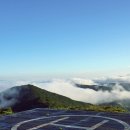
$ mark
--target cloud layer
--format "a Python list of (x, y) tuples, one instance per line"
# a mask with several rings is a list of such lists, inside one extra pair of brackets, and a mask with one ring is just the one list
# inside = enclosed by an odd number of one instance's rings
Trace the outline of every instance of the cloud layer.
[[(70, 80), (62, 79), (56, 79), (37, 81), (0, 81), (0, 91), (2, 91), (13, 86), (16, 86), (28, 84), (32, 84), (37, 86), (41, 88), (55, 93), (69, 97), (75, 100), (81, 101), (94, 104), (107, 103), (119, 100), (130, 99), (130, 91), (128, 91), (124, 88), (125, 87), (119, 84), (122, 83), (127, 83), (128, 86), (126, 87), (130, 87), (130, 81), (128, 77), (122, 77), (118, 78), (105, 78), (98, 80), (99, 79), (92, 80), (88, 79), (74, 78)], [(94, 85), (99, 85), (104, 84), (104, 88), (107, 83), (115, 83), (115, 86), (109, 86), (113, 88), (112, 89), (111, 91), (101, 91), (103, 90), (96, 91), (90, 88), (85, 89), (81, 88), (79, 88), (74, 84), (78, 83), (76, 84)]]

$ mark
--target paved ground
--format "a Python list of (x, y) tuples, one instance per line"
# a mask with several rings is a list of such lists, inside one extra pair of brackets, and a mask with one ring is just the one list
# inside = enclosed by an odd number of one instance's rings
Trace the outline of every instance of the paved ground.
[(9, 116), (5, 116), (0, 118), (0, 130), (130, 130), (130, 114), (126, 114), (120, 113), (121, 114), (113, 113), (109, 113), (86, 111), (63, 111), (38, 108), (38, 109), (31, 110), (19, 113)]

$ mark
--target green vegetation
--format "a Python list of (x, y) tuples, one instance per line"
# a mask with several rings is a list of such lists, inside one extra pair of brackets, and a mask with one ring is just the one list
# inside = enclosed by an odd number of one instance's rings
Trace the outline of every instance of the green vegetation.
[(94, 105), (87, 103), (76, 101), (71, 99), (64, 96), (49, 92), (45, 90), (44, 90), (32, 85), (25, 85), (27, 86), (22, 86), (22, 88), (26, 89), (26, 92), (28, 89), (29, 93), (30, 97), (31, 95), (31, 99), (35, 97), (35, 99), (37, 99), (36, 103), (42, 104), (49, 108), (54, 109), (58, 109), (75, 110), (83, 110), (96, 111), (113, 112), (126, 112), (128, 111), (123, 108), (119, 106), (111, 106), (113, 105), (108, 106)]
[(25, 86), (21, 86), (12, 88), (13, 89), (17, 89), (19, 93), (18, 95), (19, 95), (18, 99), (19, 99), (17, 103), (15, 103), (12, 107), (13, 111), (15, 112), (31, 109), (41, 107), (45, 108), (60, 109), (74, 109), (85, 108), (87, 104), (88, 106), (89, 104), (81, 102), (75, 101), (71, 99), (64, 96), (49, 92), (45, 90), (44, 90), (32, 85), (23, 85)]
[(0, 115), (8, 115), (13, 114), (13, 112), (11, 108), (7, 108), (5, 109), (0, 109)]
[[(0, 109), (0, 114), (4, 114), (2, 115), (8, 114), (12, 114), (14, 112), (24, 111), (30, 109), (41, 107), (46, 108), (56, 109), (61, 110), (61, 109), (70, 110), (80, 110), (95, 111), (112, 112), (127, 112), (127, 110), (119, 106), (105, 105), (94, 105), (87, 103), (76, 101), (71, 99), (64, 96), (49, 92), (45, 90), (44, 90), (32, 85), (23, 85), (25, 86), (14, 87), (10, 89), (18, 89), (19, 93), (19, 98), (18, 96), (19, 101), (12, 106), (12, 108), (1, 110)], [(49, 115), (48, 113), (47, 115)]]
[(129, 112), (127, 110), (119, 106), (107, 106), (93, 105), (80, 105), (78, 106), (61, 107), (55, 107), (55, 106), (51, 108), (56, 109), (60, 109), (63, 110), (61, 109), (70, 110), (81, 110), (92, 111), (107, 112)]
[(127, 110), (119, 106), (104, 106), (100, 105), (102, 106), (98, 105), (91, 105), (86, 109), (91, 110), (97, 111), (108, 112), (129, 112)]

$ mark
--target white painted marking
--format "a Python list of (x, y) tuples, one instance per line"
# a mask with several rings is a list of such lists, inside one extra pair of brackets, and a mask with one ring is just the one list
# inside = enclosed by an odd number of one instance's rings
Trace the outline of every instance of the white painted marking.
[(90, 128), (88, 127), (84, 127), (71, 125), (67, 125), (57, 124), (52, 124), (53, 126), (64, 127), (68, 128), (72, 128), (85, 129), (86, 130), (87, 129), (88, 130)]
[(46, 126), (51, 125), (58, 122), (69, 118), (70, 117), (63, 117), (65, 118), (58, 119), (54, 121), (48, 122), (50, 123), (46, 123), (42, 125), (41, 125), (28, 129), (25, 130), (35, 130)]
[[(79, 121), (80, 122), (77, 122), (70, 125), (77, 125), (82, 122), (86, 122), (90, 121), (93, 117), (88, 117), (84, 119)], [(99, 113), (98, 113), (94, 116), (98, 116), (104, 113), (105, 112), (101, 112)]]
[(69, 125), (55, 124), (51, 124), (54, 126), (62, 127), (71, 128), (75, 128), (89, 130), (94, 130), (99, 127), (108, 122), (110, 120), (105, 120), (91, 127), (82, 127), (73, 125)]
[(10, 129), (12, 130), (17, 130), (17, 128), (24, 124), (29, 122), (38, 120), (42, 119), (46, 119), (47, 117), (44, 116), (44, 117), (37, 118), (28, 120), (23, 121), (18, 123), (14, 126)]
[(103, 125), (109, 121), (110, 120), (105, 120), (101, 122), (91, 127), (90, 126), (90, 130), (94, 130), (99, 127)]
[(17, 124), (10, 129), (13, 130), (17, 130), (17, 128), (24, 124), (29, 122), (38, 120), (42, 119), (46, 119), (58, 117), (60, 118), (65, 117), (69, 118), (67, 117), (79, 117), (77, 116), (84, 117), (92, 117), (103, 118), (104, 119), (116, 121), (118, 123), (124, 126), (124, 130), (130, 130), (130, 127), (126, 122), (113, 118), (103, 116), (91, 115), (59, 115), (57, 116), (43, 117), (33, 119), (24, 121)]

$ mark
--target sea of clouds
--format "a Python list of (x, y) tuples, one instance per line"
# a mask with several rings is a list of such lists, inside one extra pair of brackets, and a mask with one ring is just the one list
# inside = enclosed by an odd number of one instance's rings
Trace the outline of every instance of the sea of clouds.
[[(14, 86), (18, 86), (22, 85), (31, 84), (39, 87), (46, 90), (62, 95), (66, 96), (72, 99), (89, 103), (96, 104), (107, 103), (119, 100), (130, 99), (130, 91), (128, 91), (119, 83), (130, 83), (130, 76), (125, 76), (127, 77), (117, 77), (105, 78), (95, 79), (91, 80), (91, 79), (80, 78), (62, 79), (55, 79), (31, 81), (24, 80), (22, 81), (18, 81), (20, 80), (15, 81), (11, 80), (11, 81), (4, 80), (0, 80), (0, 92), (5, 91), (5, 90)], [(96, 91), (92, 89), (91, 90), (91, 85), (103, 85), (105, 86), (110, 83), (117, 83), (113, 86), (112, 91), (104, 91), (102, 90)], [(90, 85), (90, 88), (85, 89), (77, 87), (76, 84), (89, 85)], [(10, 93), (17, 94), (17, 91), (12, 90), (14, 91), (12, 92), (7, 92)]]

